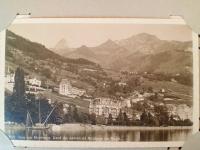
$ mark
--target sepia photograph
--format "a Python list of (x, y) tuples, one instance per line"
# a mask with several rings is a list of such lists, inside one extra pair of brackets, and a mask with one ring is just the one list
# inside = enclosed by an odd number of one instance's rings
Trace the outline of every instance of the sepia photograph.
[(70, 23), (25, 23), (13, 24), (6, 29), (5, 62), (5, 131), (11, 140), (64, 141), (139, 142), (185, 141), (192, 133), (194, 124), (193, 119), (193, 41), (192, 30), (187, 25), (177, 24), (153, 24), (115, 23)]

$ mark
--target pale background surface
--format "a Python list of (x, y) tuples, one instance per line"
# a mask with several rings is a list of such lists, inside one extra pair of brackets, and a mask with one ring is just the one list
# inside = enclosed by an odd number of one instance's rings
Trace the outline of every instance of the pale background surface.
[[(187, 23), (192, 29), (198, 33), (200, 33), (200, 0), (139, 0), (141, 1), (135, 0), (41, 0), (0, 0), (0, 31), (9, 25), (15, 17), (17, 13), (24, 14), (32, 13), (32, 17), (144, 17), (169, 18), (170, 15), (181, 16), (184, 18)], [(16, 150), (21, 150), (25, 149), (32, 150), (55, 150), (57, 149), (33, 148), (16, 148)], [(165, 150), (168, 148), (153, 148), (151, 149), (138, 149), (141, 150)], [(0, 145), (2, 146), (8, 144), (2, 140), (3, 136), (0, 136)], [(192, 149), (192, 146), (189, 148)]]

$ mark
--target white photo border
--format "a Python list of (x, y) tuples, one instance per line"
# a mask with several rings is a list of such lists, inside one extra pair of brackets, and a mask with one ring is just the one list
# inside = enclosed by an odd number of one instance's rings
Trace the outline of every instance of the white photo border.
[[(184, 145), (184, 141), (177, 141), (142, 142), (110, 142), (88, 141), (47, 141), (27, 140), (29, 141), (23, 140), (12, 140), (14, 146), (21, 147), (37, 147), (72, 148), (129, 148), (161, 147), (180, 147)], [(27, 18), (19, 17), (14, 20), (12, 24), (44, 24), (57, 23), (61, 24), (74, 23), (100, 24), (102, 23), (111, 24), (115, 23), (120, 24), (151, 24), (186, 25), (185, 21), (181, 18), (174, 18), (160, 19), (154, 18), (156, 19), (144, 18), (31, 18)], [(192, 31), (193, 51), (193, 130), (193, 134), (199, 131), (199, 57), (198, 34)], [(4, 114), (4, 87), (5, 61), (5, 57), (6, 29), (0, 32), (0, 63), (1, 67), (0, 68), (0, 101), (0, 129), (4, 131)]]

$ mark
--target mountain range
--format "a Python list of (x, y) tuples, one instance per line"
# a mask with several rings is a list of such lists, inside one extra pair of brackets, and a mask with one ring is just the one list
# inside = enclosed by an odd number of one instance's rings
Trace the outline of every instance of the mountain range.
[[(6, 52), (5, 50), (6, 56), (6, 71), (9, 70), (7, 73), (11, 71), (14, 72), (19, 65), (26, 73), (30, 75), (38, 78), (44, 81), (48, 81), (50, 83), (54, 86), (57, 86), (61, 80), (66, 78), (72, 81), (76, 86), (81, 88), (83, 87), (88, 90), (88, 89), (92, 89), (91, 84), (86, 80), (90, 79), (90, 82), (93, 83), (102, 78), (106, 78), (106, 74), (100, 66), (100, 65), (86, 59), (82, 58), (73, 59), (64, 57), (58, 54), (47, 48), (42, 44), (31, 41), (8, 30), (7, 29), (6, 36)], [(97, 71), (98, 76), (94, 76)], [(60, 42), (63, 46), (63, 42)], [(93, 70), (89, 72), (86, 71)]]
[[(186, 42), (161, 40), (155, 36), (145, 33), (139, 34), (123, 40), (115, 41), (109, 39), (103, 43), (95, 47), (89, 47), (85, 45), (78, 48), (69, 48), (67, 45), (65, 40), (61, 40), (55, 47), (57, 51), (50, 49), (39, 43), (33, 42), (12, 32), (7, 30), (6, 35), (6, 65), (14, 71), (19, 66), (23, 68), (25, 72), (43, 79), (52, 81), (52, 84), (57, 85), (61, 79), (69, 78), (71, 80), (78, 86), (93, 90), (99, 83), (99, 81), (110, 80), (110, 77), (117, 75), (120, 71), (145, 72), (167, 75), (166, 77), (174, 77), (174, 75), (180, 75), (183, 80), (191, 79), (192, 75), (192, 53), (191, 49), (192, 45), (191, 41)], [(62, 49), (62, 54), (58, 54), (58, 52)]]
[[(84, 45), (78, 48), (71, 49), (67, 48), (59, 50), (62, 52), (58, 52), (58, 48), (55, 52), (65, 57), (70, 58), (83, 58), (99, 64), (104, 68), (120, 71), (118, 70), (125, 70), (141, 72), (145, 71), (155, 73), (175, 74), (179, 73), (192, 72), (192, 41), (186, 41), (185, 42), (179, 41), (172, 41), (162, 40), (155, 36), (147, 33), (139, 33), (141, 34), (134, 35), (126, 39), (115, 41), (109, 39), (105, 42), (95, 47), (88, 47)], [(59, 43), (58, 43), (56, 47), (59, 47)]]

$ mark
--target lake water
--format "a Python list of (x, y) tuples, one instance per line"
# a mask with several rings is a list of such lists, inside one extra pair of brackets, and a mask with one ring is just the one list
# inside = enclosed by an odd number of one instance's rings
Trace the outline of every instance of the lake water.
[(193, 131), (190, 129), (163, 129), (149, 130), (147, 129), (143, 130), (142, 128), (137, 130), (129, 129), (119, 130), (115, 129), (111, 129), (107, 130), (108, 129), (96, 130), (64, 130), (54, 131), (51, 129), (45, 130), (47, 131), (30, 130), (22, 129), (24, 128), (19, 129), (15, 129), (9, 128), (10, 129), (6, 129), (6, 132), (11, 139), (16, 140), (44, 140), (65, 141), (185, 141), (191, 133)]

